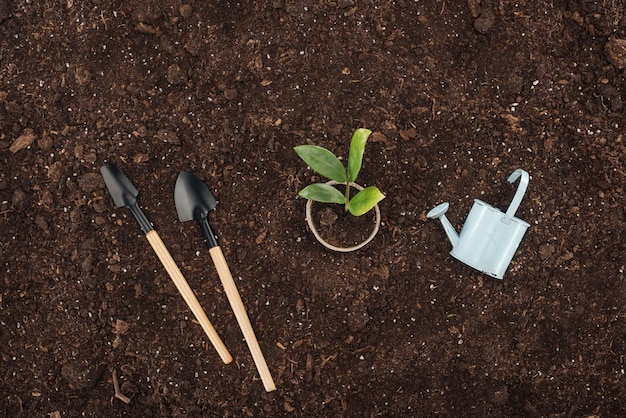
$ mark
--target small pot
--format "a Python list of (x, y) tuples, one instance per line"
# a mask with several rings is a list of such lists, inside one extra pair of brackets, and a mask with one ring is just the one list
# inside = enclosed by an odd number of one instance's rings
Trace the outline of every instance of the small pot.
[[(375, 216), (375, 222), (374, 227), (370, 235), (362, 242), (356, 245), (348, 247), (338, 247), (324, 240), (319, 233), (315, 225), (312, 213), (313, 200), (308, 200), (306, 206), (306, 219), (309, 227), (317, 240), (328, 249), (339, 252), (350, 252), (358, 250), (370, 242), (376, 235), (379, 229), (381, 221), (381, 213), (378, 204), (374, 206)], [(350, 183), (350, 186), (355, 188), (360, 191), (363, 187), (355, 183)], [(332, 180), (325, 183), (332, 186), (342, 184)]]

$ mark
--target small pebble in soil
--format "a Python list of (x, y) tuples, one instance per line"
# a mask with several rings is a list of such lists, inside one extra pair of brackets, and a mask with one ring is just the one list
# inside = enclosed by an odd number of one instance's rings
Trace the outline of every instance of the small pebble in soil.
[(237, 89), (233, 88), (229, 88), (231, 89), (225, 89), (223, 92), (224, 97), (228, 100), (236, 100), (238, 96), (238, 92)]
[(49, 151), (52, 147), (54, 142), (51, 136), (45, 133), (44, 133), (41, 138), (37, 141), (37, 144), (41, 150), (45, 151)]
[(104, 182), (101, 175), (99, 173), (91, 172), (80, 176), (78, 179), (80, 189), (84, 192), (89, 192), (97, 190), (104, 187)]
[(167, 81), (173, 85), (183, 84), (187, 83), (187, 76), (183, 70), (176, 64), (168, 66), (167, 73)]
[(623, 109), (623, 103), (620, 92), (613, 86), (609, 84), (601, 84), (597, 90), (602, 99), (602, 103), (613, 112), (620, 111)]
[(348, 329), (352, 332), (358, 332), (364, 329), (369, 322), (370, 321), (370, 317), (365, 306), (362, 301), (355, 301), (350, 310), (350, 314), (347, 318), (347, 323)]
[(93, 266), (93, 258), (92, 254), (90, 254), (82, 261), (81, 266), (82, 271), (87, 272), (91, 271), (91, 270)]
[(20, 189), (16, 189), (13, 193), (12, 200), (13, 206), (14, 204), (15, 209), (20, 210), (20, 211), (24, 209), (28, 206), (30, 200), (28, 196), (24, 191)]
[(616, 38), (608, 40), (605, 46), (605, 51), (608, 61), (618, 69), (626, 69), (626, 39), (621, 39)]
[(334, 212), (332, 208), (328, 207), (323, 210), (321, 210), (319, 214), (320, 218), (320, 224), (324, 226), (330, 226), (334, 224), (338, 218), (338, 215)]
[(39, 215), (38, 214), (35, 218), (35, 223), (45, 234), (49, 234), (50, 230), (47, 222), (43, 216)]
[(74, 360), (64, 365), (61, 369), (61, 375), (68, 383), (72, 389), (79, 390), (91, 388), (95, 386), (102, 375), (104, 371), (104, 367), (102, 365), (92, 364), (86, 361), (82, 361)]
[(483, 7), (483, 8), (479, 16), (474, 23), (474, 27), (479, 33), (483, 34), (487, 34), (491, 30), (494, 25), (495, 21), (495, 15), (492, 9), (488, 7)]
[(181, 16), (186, 19), (190, 18), (192, 16), (192, 12), (193, 10), (191, 5), (189, 4), (185, 4), (181, 6), (179, 10)]

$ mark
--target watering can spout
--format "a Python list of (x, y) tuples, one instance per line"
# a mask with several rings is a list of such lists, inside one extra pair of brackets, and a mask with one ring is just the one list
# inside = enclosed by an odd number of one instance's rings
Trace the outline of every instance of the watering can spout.
[(459, 242), (459, 236), (454, 228), (450, 222), (445, 215), (449, 207), (449, 203), (446, 202), (439, 205), (434, 208), (427, 213), (427, 217), (431, 219), (439, 219), (453, 247), (456, 247)]

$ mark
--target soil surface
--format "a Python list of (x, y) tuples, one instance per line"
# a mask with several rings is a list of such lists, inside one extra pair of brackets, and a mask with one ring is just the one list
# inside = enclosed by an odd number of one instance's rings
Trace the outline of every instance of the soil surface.
[[(9, 417), (482, 416), (617, 417), (626, 415), (626, 227), (625, 195), (626, 3), (622, 0), (301, 1), (235, 1), (0, 0), (0, 415)], [(291, 149), (306, 142), (323, 146), (346, 158), (352, 132), (361, 126), (373, 130), (358, 183), (377, 186), (388, 196), (380, 203), (383, 224), (374, 241), (354, 254), (334, 253), (319, 245), (307, 229), (299, 189), (318, 179)], [(516, 216), (531, 224), (502, 281), (494, 279), (455, 260), (441, 224), (424, 216), (436, 203), (449, 202), (448, 218), (459, 231), (475, 197), (506, 210), (518, 186), (505, 180), (517, 167), (528, 171), (532, 179)], [(207, 182), (220, 204), (210, 216), (277, 388), (266, 393), (196, 222), (178, 222), (172, 193), (179, 170), (191, 171)], [(224, 365), (175, 287), (127, 208), (116, 208), (98, 170), (113, 160), (140, 190), (139, 200), (235, 360)]]

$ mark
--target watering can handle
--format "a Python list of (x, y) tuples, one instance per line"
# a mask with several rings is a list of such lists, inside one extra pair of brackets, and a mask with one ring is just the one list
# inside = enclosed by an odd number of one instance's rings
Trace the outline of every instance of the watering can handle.
[(515, 195), (506, 213), (504, 220), (506, 222), (510, 221), (515, 214), (522, 200), (528, 185), (529, 181), (529, 174), (525, 171), (521, 169), (517, 169), (508, 177), (508, 182), (513, 183), (519, 178), (521, 177), (519, 185)]

